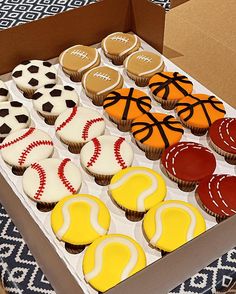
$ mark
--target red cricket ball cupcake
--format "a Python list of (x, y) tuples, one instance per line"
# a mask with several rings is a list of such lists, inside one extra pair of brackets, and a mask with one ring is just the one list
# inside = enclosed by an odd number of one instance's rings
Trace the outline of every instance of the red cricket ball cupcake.
[(207, 148), (200, 144), (192, 142), (180, 142), (167, 148), (164, 152), (161, 159), (161, 166), (164, 173), (166, 173), (169, 178), (178, 184), (179, 188), (183, 191), (188, 192), (193, 191), (198, 183), (204, 178), (209, 175), (213, 174), (216, 167), (216, 160), (212, 152)]

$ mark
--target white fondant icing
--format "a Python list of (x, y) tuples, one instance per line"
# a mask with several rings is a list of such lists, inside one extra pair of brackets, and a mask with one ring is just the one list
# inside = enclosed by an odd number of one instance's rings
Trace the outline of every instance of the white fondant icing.
[(0, 102), (1, 102), (9, 100), (10, 96), (10, 94), (6, 85), (5, 84), (1, 79), (0, 82), (0, 90), (3, 89), (5, 93), (7, 90), (7, 94), (3, 93), (0, 92)]

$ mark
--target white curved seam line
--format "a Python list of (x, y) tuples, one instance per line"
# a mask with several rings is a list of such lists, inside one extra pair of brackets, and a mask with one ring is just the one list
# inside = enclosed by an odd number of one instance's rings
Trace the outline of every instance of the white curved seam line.
[(158, 66), (157, 66), (151, 70), (144, 72), (138, 74), (138, 76), (141, 76), (152, 73), (156, 71), (161, 68), (162, 64), (163, 66), (163, 61), (161, 58), (161, 60)]
[(137, 44), (138, 40), (138, 39), (136, 35), (134, 35), (135, 39), (135, 43), (130, 47), (119, 54), (119, 56), (123, 56), (124, 55), (128, 52), (133, 50), (133, 47), (134, 49)]
[(121, 76), (117, 71), (118, 75), (118, 78), (117, 82), (109, 87), (108, 87), (105, 89), (97, 93), (97, 95), (99, 95), (111, 90), (117, 87), (120, 82), (121, 78)]

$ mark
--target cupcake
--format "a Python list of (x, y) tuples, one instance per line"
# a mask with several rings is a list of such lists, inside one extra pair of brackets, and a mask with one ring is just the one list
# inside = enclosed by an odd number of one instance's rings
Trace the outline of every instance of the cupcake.
[(236, 118), (223, 118), (214, 122), (211, 126), (208, 133), (208, 137), (210, 146), (219, 154), (223, 156), (224, 156), (225, 160), (230, 164), (236, 165)]
[(208, 130), (212, 123), (218, 119), (223, 118), (226, 112), (223, 103), (213, 96), (209, 96), (204, 94), (195, 94), (193, 95), (189, 95), (182, 99), (177, 103), (176, 107), (176, 111), (182, 123), (185, 127), (189, 128), (194, 135), (200, 136), (205, 134)]
[(132, 221), (137, 221), (141, 220), (146, 212), (151, 208), (162, 201), (166, 195), (166, 185), (164, 180), (162, 176), (153, 170), (145, 167), (130, 167), (120, 171), (112, 177), (111, 182), (108, 188), (110, 197), (120, 208), (124, 210), (127, 218)]
[(147, 158), (151, 160), (156, 160), (160, 158), (164, 150), (168, 147), (180, 141), (184, 132), (181, 123), (174, 118), (173, 116), (160, 113), (148, 113), (148, 112), (134, 120), (131, 127), (131, 131), (136, 142), (140, 149), (144, 151)]
[(157, 73), (163, 71), (164, 67), (164, 63), (161, 56), (158, 54), (147, 51), (137, 51), (139, 52), (135, 52), (130, 55), (125, 59), (124, 64), (127, 74), (131, 79), (135, 81), (136, 85), (142, 87), (147, 86), (151, 77)]
[(105, 130), (105, 122), (102, 116), (96, 111), (92, 109), (83, 107), (76, 107), (67, 110), (60, 114), (55, 123), (56, 133), (57, 135), (64, 144), (68, 145), (68, 150), (72, 153), (80, 153), (81, 149), (86, 143), (90, 141), (94, 138), (98, 137), (104, 134)]
[(193, 89), (193, 85), (191, 81), (189, 81), (187, 77), (177, 72), (163, 72), (155, 74), (150, 80), (149, 83), (149, 87), (151, 92), (154, 99), (161, 104), (162, 108), (169, 110), (173, 109), (179, 100), (192, 93)]
[(144, 113), (150, 111), (151, 107), (151, 99), (147, 96), (145, 92), (132, 88), (124, 88), (111, 92), (104, 100), (103, 106), (105, 111), (113, 122), (117, 124), (119, 130), (125, 132), (130, 130), (132, 121)]
[(151, 246), (158, 249), (162, 251), (163, 255), (166, 253), (171, 252), (183, 245), (204, 232), (205, 232), (206, 228), (205, 220), (198, 209), (192, 205), (183, 201), (169, 200), (170, 201), (165, 201), (158, 204), (154, 207), (149, 210), (145, 216), (143, 222), (143, 228), (144, 234), (150, 245)]
[(79, 191), (82, 183), (81, 174), (79, 168), (74, 164), (68, 158), (62, 159), (53, 158), (49, 158), (34, 163), (26, 169), (22, 179), (23, 190), (28, 197), (37, 203), (37, 208), (41, 211), (50, 211), (55, 205), (59, 201), (66, 196), (72, 194), (77, 194)]
[(25, 129), (16, 131), (6, 137), (3, 142), (0, 146), (1, 155), (3, 160), (12, 167), (12, 172), (16, 175), (23, 175), (25, 169), (35, 162), (51, 157), (54, 151), (53, 142), (49, 135), (45, 132), (41, 130), (33, 128), (28, 128), (30, 129)]
[(92, 68), (97, 66), (100, 65), (101, 59), (97, 49), (96, 48), (80, 45), (76, 45), (67, 49), (60, 54), (59, 59), (59, 63), (65, 73), (65, 74), (69, 75), (70, 79), (75, 82), (80, 82), (82, 78), (82, 77), (86, 72)]
[(74, 254), (82, 252), (85, 248), (87, 246), (103, 235), (107, 234), (110, 224), (110, 216), (109, 211), (103, 202), (99, 198), (86, 194), (77, 194), (68, 196), (59, 201), (51, 212), (51, 223), (52, 229), (58, 239), (59, 240), (65, 243), (65, 247), (68, 252)]
[(77, 93), (73, 87), (67, 85), (49, 84), (37, 90), (32, 97), (33, 101), (33, 106), (36, 111), (43, 117), (46, 123), (50, 125), (54, 125), (55, 121), (60, 114), (69, 108), (72, 108), (79, 104), (79, 97)]
[(5, 83), (1, 80), (0, 81), (0, 102), (6, 101), (10, 99), (10, 94), (8, 89)]
[(105, 292), (119, 283), (143, 269), (146, 265), (146, 257), (143, 249), (135, 240), (127, 236), (119, 234), (110, 234), (102, 237), (93, 242), (86, 250), (83, 258), (82, 267), (85, 280), (91, 287), (100, 293)]
[(23, 62), (14, 68), (12, 74), (12, 78), (16, 85), (19, 90), (23, 92), (23, 95), (27, 98), (31, 99), (35, 91), (40, 88), (48, 84), (57, 83), (57, 72), (55, 68), (51, 63), (47, 61), (35, 60), (29, 60)]
[(100, 66), (95, 68), (94, 68), (87, 72), (83, 77), (82, 81), (82, 85), (84, 89), (87, 96), (92, 99), (93, 104), (97, 106), (102, 106), (104, 100), (109, 93), (117, 89), (122, 88), (123, 84), (123, 78), (119, 72), (109, 67), (105, 66)]
[(212, 152), (207, 148), (200, 144), (192, 142), (180, 142), (167, 148), (164, 152), (161, 159), (161, 166), (164, 173), (173, 181), (177, 183), (179, 188), (183, 191), (188, 192), (193, 191), (200, 181), (207, 176), (212, 175), (215, 170), (216, 166), (216, 160)]
[(215, 174), (207, 177), (202, 180), (196, 190), (196, 197), (199, 202), (200, 199), (200, 204), (209, 214), (215, 216), (217, 221), (219, 222), (235, 214), (236, 214), (236, 204), (235, 189), (232, 188), (236, 186), (236, 176), (226, 175), (228, 174), (216, 175)]
[(26, 107), (23, 106), (23, 104), (17, 101), (12, 101), (10, 102), (1, 102), (0, 105), (0, 141), (1, 143), (4, 139), (6, 137), (13, 132), (22, 129), (29, 127), (29, 126), (31, 122), (30, 115)]
[(120, 137), (112, 136), (108, 135), (104, 135), (93, 139), (89, 142), (81, 149), (80, 158), (82, 167), (91, 175), (95, 178), (95, 182), (100, 185), (109, 185), (110, 181), (114, 174), (125, 168), (129, 167), (132, 163), (133, 159), (133, 151), (130, 145), (126, 142), (124, 138)]
[(126, 57), (140, 48), (141, 44), (139, 38), (135, 35), (127, 33), (120, 32), (116, 32), (109, 35), (102, 41), (101, 46), (105, 56), (112, 60), (113, 64), (118, 65), (122, 65)]

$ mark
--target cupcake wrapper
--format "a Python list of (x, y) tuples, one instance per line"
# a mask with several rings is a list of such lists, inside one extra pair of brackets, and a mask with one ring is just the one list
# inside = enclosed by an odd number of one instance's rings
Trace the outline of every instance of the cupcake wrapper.
[(24, 97), (28, 99), (32, 99), (32, 97), (36, 90), (24, 88), (25, 87), (19, 87), (21, 86), (17, 85), (17, 88), (23, 93)]
[(39, 202), (37, 202), (37, 206), (36, 204), (38, 210), (42, 212), (48, 212), (52, 210), (55, 206), (57, 203), (58, 202), (53, 203)]
[(58, 117), (59, 116), (49, 116), (42, 114), (38, 112), (40, 116), (44, 118), (45, 123), (49, 125), (54, 125), (56, 120)]
[(163, 99), (156, 96), (152, 93), (151, 92), (151, 96), (159, 103), (160, 103), (162, 108), (166, 110), (170, 110), (174, 109), (176, 105), (179, 101), (178, 99), (174, 100), (175, 99), (163, 100)]
[(95, 182), (99, 185), (101, 186), (105, 186), (109, 185), (111, 180), (113, 176), (114, 175), (101, 175), (94, 173), (90, 172), (87, 168), (84, 168), (87, 173), (95, 178)]
[(224, 157), (227, 163), (234, 165), (236, 165), (236, 154), (233, 154), (226, 152), (213, 143), (213, 142), (209, 137), (209, 143), (210, 147), (220, 155)]
[(12, 166), (12, 172), (14, 175), (21, 176), (23, 175), (26, 169), (26, 167), (24, 167)]
[(84, 143), (80, 142), (76, 143), (78, 142), (73, 142), (65, 140), (61, 138), (60, 137), (60, 141), (68, 146), (69, 153), (70, 152), (74, 154), (80, 154), (82, 148), (87, 142)]
[(87, 246), (91, 244), (83, 245), (74, 245), (69, 243), (65, 243), (65, 248), (67, 251), (68, 252), (72, 254), (78, 254), (82, 252), (86, 247)]
[(137, 145), (141, 150), (145, 152), (145, 156), (150, 160), (157, 160), (161, 158), (162, 152), (163, 154), (164, 149), (160, 148), (151, 147), (141, 143), (137, 140), (135, 140)]
[(134, 120), (119, 120), (113, 117), (110, 117), (109, 115), (110, 120), (116, 124), (117, 124), (117, 127), (120, 131), (125, 132), (129, 132), (131, 129), (131, 125), (133, 121)]
[(204, 136), (207, 132), (209, 128), (200, 128), (194, 127), (190, 125), (187, 122), (183, 121), (179, 116), (179, 120), (180, 119), (183, 126), (191, 130), (192, 134), (198, 136)]

